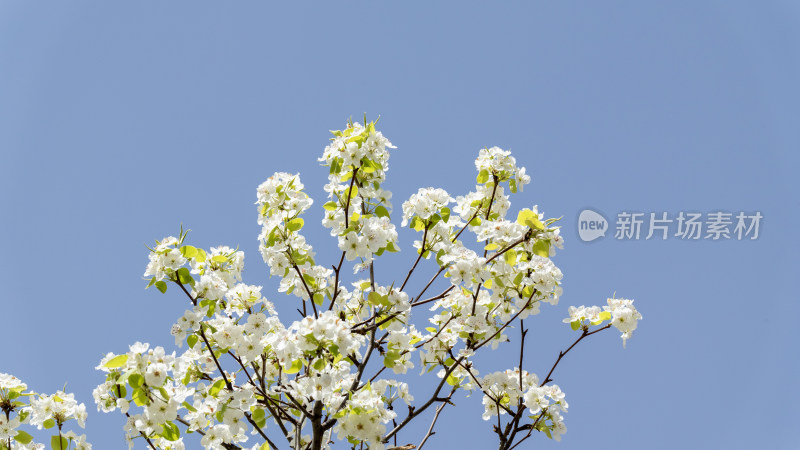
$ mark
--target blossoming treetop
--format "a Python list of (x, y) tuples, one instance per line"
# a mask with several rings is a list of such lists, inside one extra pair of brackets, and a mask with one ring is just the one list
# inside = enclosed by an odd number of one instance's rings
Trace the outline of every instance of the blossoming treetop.
[[(162, 293), (172, 286), (186, 297), (188, 308), (171, 329), (177, 345), (188, 344), (180, 355), (137, 342), (124, 354), (109, 353), (97, 366), (107, 377), (93, 393), (99, 410), (120, 410), (127, 418), (124, 429), (131, 447), (137, 440), (150, 449), (184, 449), (186, 433), (198, 433), (204, 449), (326, 449), (339, 439), (345, 447), (379, 449), (413, 440), (418, 443), (401, 448), (422, 448), (433, 434), (437, 419), (458, 391), (479, 392), (483, 399), (483, 418), (491, 421), (500, 450), (511, 450), (537, 432), (558, 440), (566, 430), (563, 415), (569, 407), (560, 388), (552, 383), (554, 370), (566, 353), (583, 339), (613, 326), (628, 340), (641, 317), (628, 299), (609, 299), (607, 307), (571, 307), (566, 321), (580, 334), (574, 343), (559, 355), (544, 379), (524, 369), (525, 320), (538, 313), (543, 304), (557, 305), (561, 292), (562, 273), (551, 260), (563, 243), (554, 219), (546, 219), (535, 206), (518, 211), (515, 221), (507, 219), (510, 207), (509, 195), (522, 190), (531, 179), (508, 152), (495, 147), (481, 150), (475, 163), (478, 171), (476, 190), (455, 198), (440, 188), (423, 188), (402, 204), (402, 225), (417, 230), (416, 254), (407, 273), (381, 274), (376, 262), (384, 252), (399, 252), (398, 233), (392, 221), (391, 193), (383, 188), (392, 144), (367, 120), (335, 132), (320, 161), (330, 169), (322, 222), (336, 240), (342, 256), (332, 264), (319, 262), (302, 232), (312, 202), (297, 174), (275, 173), (257, 188), (260, 251), (272, 274), (281, 278), (279, 291), (298, 297), (300, 320), (281, 320), (259, 287), (242, 283), (243, 253), (226, 246), (203, 249), (188, 245), (185, 233), (156, 242), (145, 275)], [(512, 328), (517, 326), (521, 335), (518, 366), (479, 373), (474, 355), (505, 343)], [(437, 380), (431, 392), (420, 392), (391, 377), (416, 367)], [(420, 292), (406, 291), (423, 258), (434, 261), (436, 269)], [(424, 436), (409, 436), (404, 428), (427, 411), (430, 425)], [(428, 310), (427, 327), (416, 329), (411, 316)], [(441, 275), (450, 281), (440, 293), (427, 293)], [(345, 260), (359, 278), (347, 283)], [(21, 439), (7, 432), (9, 448)]]

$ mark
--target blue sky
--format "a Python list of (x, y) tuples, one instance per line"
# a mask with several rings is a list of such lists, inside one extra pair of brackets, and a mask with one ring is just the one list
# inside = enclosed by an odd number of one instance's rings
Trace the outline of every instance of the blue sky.
[[(145, 244), (176, 232), (181, 223), (193, 230), (189, 239), (198, 246), (239, 245), (246, 253), (245, 281), (259, 285), (287, 318), (297, 304), (278, 292), (258, 252), (254, 188), (274, 171), (300, 172), (309, 194), (322, 204), (326, 171), (316, 163), (331, 130), (341, 128), (348, 117), (381, 116), (379, 128), (396, 144), (388, 180), (396, 208), (420, 186), (443, 187), (456, 196), (474, 188), (474, 158), (484, 145), (510, 149), (534, 180), (512, 203), (513, 211), (536, 204), (549, 216), (562, 216), (566, 246), (554, 260), (565, 273), (563, 301), (527, 323), (531, 326), (525, 368), (543, 375), (575, 336), (561, 321), (569, 305), (600, 304), (613, 293), (633, 299), (645, 318), (625, 351), (616, 332), (603, 332), (571, 352), (554, 374), (570, 404), (567, 434), (559, 444), (540, 436), (521, 448), (795, 448), (800, 410), (800, 359), (794, 327), (800, 309), (796, 292), (797, 150), (800, 139), (800, 8), (795, 2), (510, 2), (499, 6), (473, 2), (383, 4), (370, 2), (275, 4), (264, 2), (0, 2), (0, 235), (4, 236), (0, 273), (2, 320), (0, 372), (13, 373), (41, 392), (68, 386), (90, 409), (87, 433), (97, 449), (124, 448), (121, 415), (96, 413), (90, 390), (103, 379), (93, 368), (106, 351), (122, 352), (137, 339), (172, 348), (169, 327), (187, 306), (179, 295), (144, 291)], [(612, 221), (618, 212), (760, 212), (764, 216), (758, 240), (614, 240), (612, 235), (588, 244), (577, 239), (577, 216), (583, 208), (596, 209)], [(495, 448), (476, 394), (444, 412), (430, 448)], [(336, 250), (326, 231), (309, 215), (308, 237), (322, 258), (334, 259)], [(378, 277), (387, 284), (403, 276), (412, 256), (402, 253), (378, 264)], [(516, 365), (516, 341), (484, 359), (483, 374)], [(407, 229), (400, 234), (401, 247), (408, 250), (415, 235)], [(400, 439), (417, 443), (427, 422)], [(413, 393), (421, 399), (429, 389), (424, 383)], [(428, 276), (419, 275), (412, 283), (418, 289)]]

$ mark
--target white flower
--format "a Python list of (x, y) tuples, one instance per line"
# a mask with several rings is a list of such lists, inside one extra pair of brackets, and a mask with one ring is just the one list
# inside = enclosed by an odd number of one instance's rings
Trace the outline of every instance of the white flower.
[(604, 309), (611, 312), (612, 318), (611, 324), (620, 331), (622, 332), (623, 345), (624, 347), (628, 338), (632, 337), (633, 331), (638, 327), (638, 320), (642, 320), (642, 316), (633, 305), (633, 300), (610, 298), (607, 300), (608, 304)]
[(148, 386), (155, 387), (161, 387), (164, 383), (168, 375), (168, 369), (166, 365), (157, 363), (149, 365), (145, 373), (145, 381)]

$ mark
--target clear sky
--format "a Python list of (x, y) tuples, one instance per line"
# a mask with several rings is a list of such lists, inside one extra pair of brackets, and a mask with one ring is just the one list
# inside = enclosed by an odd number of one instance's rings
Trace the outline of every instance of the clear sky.
[[(348, 117), (381, 116), (379, 127), (396, 145), (388, 175), (396, 210), (418, 187), (437, 186), (457, 196), (474, 188), (474, 158), (481, 147), (496, 145), (512, 151), (534, 180), (512, 203), (513, 211), (536, 204), (549, 216), (562, 216), (566, 246), (554, 260), (565, 273), (563, 301), (531, 320), (525, 368), (543, 375), (576, 335), (561, 321), (570, 305), (601, 304), (613, 293), (633, 299), (645, 318), (624, 351), (616, 331), (603, 332), (573, 350), (553, 375), (570, 402), (566, 435), (560, 444), (539, 436), (521, 448), (671, 448), (797, 449), (800, 414), (796, 233), (800, 128), (800, 8), (796, 2), (687, 1), (683, 2), (394, 2), (342, 2), (76, 1), (52, 3), (0, 0), (0, 230), (4, 256), (0, 260), (0, 372), (13, 373), (41, 392), (68, 386), (90, 410), (87, 432), (96, 449), (123, 449), (122, 415), (97, 413), (90, 392), (104, 377), (92, 368), (107, 351), (121, 352), (138, 340), (173, 348), (169, 328), (187, 306), (178, 294), (143, 290), (148, 244), (187, 225), (195, 246), (238, 245), (246, 252), (245, 282), (264, 285), (264, 292), (291, 321), (296, 299), (279, 294), (257, 250), (255, 187), (275, 171), (300, 172), (309, 193), (321, 206), (326, 172), (317, 162), (331, 130), (343, 127)], [(602, 212), (613, 226), (618, 212), (760, 212), (763, 217), (758, 240), (615, 240), (612, 234), (588, 244), (577, 238), (577, 216), (586, 207)], [(497, 448), (490, 424), (482, 421), (478, 394), (445, 411), (430, 448)], [(323, 261), (337, 252), (314, 212), (306, 219), (308, 236)], [(413, 257), (407, 252), (377, 265), (377, 277), (387, 284), (403, 275)], [(483, 361), (482, 373), (516, 366), (516, 341)], [(407, 229), (400, 234), (400, 247), (409, 250), (415, 235)], [(427, 421), (400, 440), (418, 443)], [(425, 383), (411, 392), (422, 399), (429, 390)], [(413, 279), (417, 289), (428, 275)]]

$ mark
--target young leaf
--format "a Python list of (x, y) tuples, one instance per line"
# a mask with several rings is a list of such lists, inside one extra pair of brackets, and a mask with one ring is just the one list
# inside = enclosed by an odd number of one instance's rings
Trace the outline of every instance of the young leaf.
[(444, 222), (447, 222), (449, 219), (451, 212), (450, 208), (446, 207), (443, 207), (441, 210), (441, 217)]
[(531, 210), (526, 208), (518, 212), (517, 222), (521, 225), (527, 226), (533, 229), (544, 230), (545, 228), (544, 224), (540, 221), (537, 214)]
[(161, 293), (166, 293), (167, 289), (167, 285), (166, 282), (162, 281), (158, 281), (154, 284)]
[(122, 354), (124, 355), (119, 355), (113, 358), (107, 362), (104, 366), (109, 369), (113, 369), (122, 367), (126, 365), (128, 358), (128, 354)]
[(144, 379), (142, 375), (136, 373), (132, 373), (132, 374), (128, 376), (128, 383), (133, 389), (139, 388), (143, 385), (144, 381)]
[(183, 267), (177, 270), (177, 275), (180, 283), (186, 285), (186, 284), (194, 286), (195, 281), (190, 273), (189, 268)]
[(548, 240), (538, 240), (533, 244), (532, 249), (533, 253), (539, 256), (544, 257), (549, 257), (550, 241)]
[(69, 444), (69, 440), (65, 437), (57, 435), (51, 436), (51, 450), (68, 450)]
[(384, 206), (380, 205), (378, 206), (377, 206), (375, 210), (375, 214), (379, 217), (389, 217), (390, 215), (388, 211)]
[(303, 226), (305, 221), (301, 218), (298, 217), (291, 220), (287, 223), (287, 228), (291, 231), (296, 231), (300, 230)]
[(298, 360), (294, 360), (289, 368), (282, 371), (286, 374), (293, 374), (297, 373), (302, 369), (303, 365), (303, 361), (299, 359)]
[(29, 443), (32, 441), (33, 437), (29, 434), (26, 432), (22, 430), (18, 430), (16, 435), (14, 436), (14, 440), (24, 445)]

